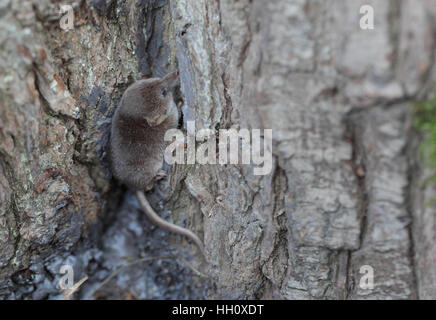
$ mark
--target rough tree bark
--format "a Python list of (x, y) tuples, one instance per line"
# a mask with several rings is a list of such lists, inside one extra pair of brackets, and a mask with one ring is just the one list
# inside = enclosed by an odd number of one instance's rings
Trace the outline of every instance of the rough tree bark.
[[(436, 77), (435, 55), (436, 1), (418, 0), (292, 0), (176, 0), (152, 0), (24, 1), (2, 0), (0, 6), (0, 298), (57, 298), (63, 295), (57, 286), (61, 265), (73, 265), (75, 281), (88, 276), (77, 297), (128, 298), (392, 299), (436, 299), (436, 208), (424, 205), (434, 194), (434, 187), (421, 185), (430, 172), (420, 166), (416, 151), (420, 138), (411, 127), (412, 102), (429, 95)], [(110, 119), (126, 86), (142, 76), (160, 76), (178, 67), (184, 122), (195, 119), (197, 128), (273, 128), (273, 173), (256, 177), (248, 165), (178, 165), (167, 168), (169, 177), (159, 185), (167, 196), (151, 194), (152, 205), (167, 219), (191, 229), (204, 239), (208, 263), (204, 263), (191, 242), (151, 226), (142, 214), (133, 195), (111, 179), (107, 156)], [(74, 30), (64, 31), (59, 26), (59, 4), (72, 4), (75, 13)], [(375, 9), (375, 30), (360, 30), (360, 7), (369, 2)], [(359, 287), (361, 266), (373, 266), (376, 286), (370, 290)], [(153, 259), (133, 264), (96, 291), (98, 285), (115, 270), (129, 262), (148, 257)]]

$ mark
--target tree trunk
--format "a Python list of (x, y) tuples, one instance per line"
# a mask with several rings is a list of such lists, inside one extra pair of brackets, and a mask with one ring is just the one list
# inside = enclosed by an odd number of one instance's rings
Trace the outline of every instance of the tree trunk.
[[(88, 277), (76, 293), (76, 298), (117, 298), (346, 299), (436, 299), (436, 208), (425, 204), (434, 197), (435, 186), (421, 183), (433, 172), (420, 164), (417, 151), (422, 137), (412, 128), (413, 103), (430, 95), (435, 79), (436, 0), (421, 0), (327, 0), (194, 0), (92, 0), (76, 2), (18, 1), (7, 0), (0, 2), (0, 299), (61, 298), (65, 293), (59, 286), (62, 265), (72, 266), (75, 281)], [(140, 209), (134, 195), (112, 179), (107, 155), (111, 118), (125, 88), (140, 77), (161, 76), (174, 69), (179, 69), (184, 131), (187, 121), (195, 121), (196, 129), (273, 129), (273, 169), (269, 175), (253, 175), (254, 165), (165, 165), (168, 175), (147, 198), (162, 217), (197, 233), (205, 241), (206, 263), (191, 242), (151, 225)], [(368, 3), (374, 8), (375, 30), (360, 29), (360, 7)], [(74, 28), (66, 31), (60, 27), (60, 5), (70, 4), (74, 10)], [(368, 266), (374, 272), (374, 288), (362, 285)]]

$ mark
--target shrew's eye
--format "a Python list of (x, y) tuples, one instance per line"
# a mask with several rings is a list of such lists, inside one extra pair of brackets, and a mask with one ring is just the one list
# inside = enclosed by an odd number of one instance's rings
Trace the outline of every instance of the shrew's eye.
[(166, 89), (162, 89), (161, 93), (163, 97), (166, 97), (167, 93), (167, 90)]

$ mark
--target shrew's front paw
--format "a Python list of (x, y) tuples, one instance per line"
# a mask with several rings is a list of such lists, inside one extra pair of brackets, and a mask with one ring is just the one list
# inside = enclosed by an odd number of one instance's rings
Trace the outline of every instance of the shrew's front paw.
[(161, 169), (161, 170), (158, 171), (155, 177), (155, 181), (158, 181), (163, 179), (167, 177), (167, 175), (165, 171)]

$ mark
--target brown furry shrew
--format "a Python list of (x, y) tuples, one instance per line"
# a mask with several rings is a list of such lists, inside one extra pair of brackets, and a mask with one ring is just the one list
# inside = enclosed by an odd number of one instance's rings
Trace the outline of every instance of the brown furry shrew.
[(197, 236), (189, 230), (170, 223), (159, 217), (151, 207), (144, 193), (153, 188), (154, 184), (162, 175), (162, 167), (164, 151), (166, 146), (164, 139), (165, 132), (170, 129), (178, 127), (179, 113), (173, 99), (172, 90), (177, 82), (178, 72), (173, 72), (162, 78), (141, 79), (130, 85), (124, 93), (112, 120), (110, 149), (113, 175), (122, 183), (134, 191), (143, 210), (151, 221), (158, 226), (166, 230), (183, 235), (192, 240), (204, 254), (203, 244)]

